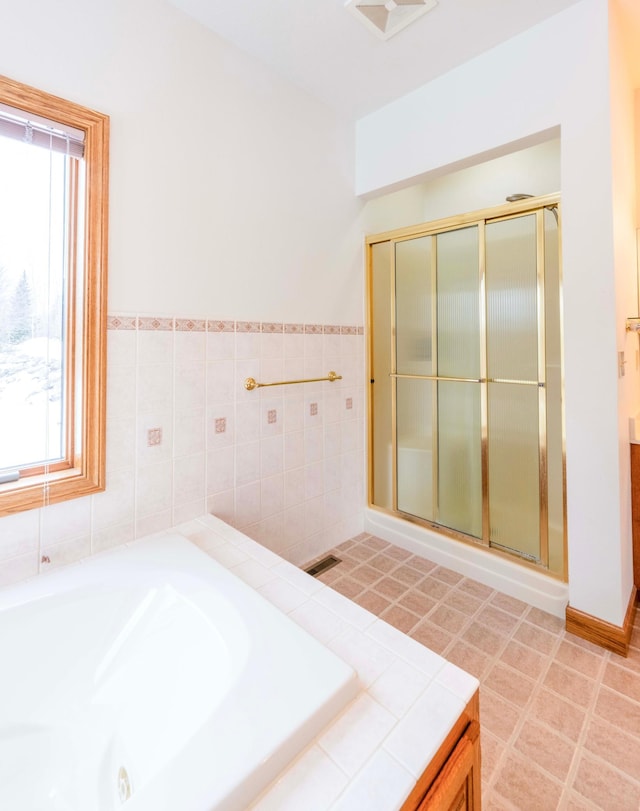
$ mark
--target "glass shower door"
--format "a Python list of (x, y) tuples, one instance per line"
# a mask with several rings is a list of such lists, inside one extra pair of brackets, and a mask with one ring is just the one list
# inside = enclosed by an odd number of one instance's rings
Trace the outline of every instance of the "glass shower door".
[(395, 370), (397, 503), (395, 509), (477, 537), (482, 537), (481, 409), (480, 375), (478, 227), (474, 226), (397, 242), (395, 246)]
[(553, 200), (515, 212), (502, 207), (491, 217), (426, 224), (411, 234), (407, 228), (370, 245), (371, 363), (371, 502), (376, 506), (440, 526), (450, 534), (474, 538), (484, 545), (515, 554), (562, 577), (566, 570), (566, 530), (561, 341), (559, 223), (558, 204)]
[(488, 426), (488, 487), (489, 541), (491, 545), (514, 551), (529, 559), (538, 561), (546, 544), (540, 535), (546, 531), (542, 507), (546, 504), (546, 488), (541, 480), (545, 462), (544, 450), (545, 416), (544, 389), (545, 379), (544, 308), (544, 270), (538, 249), (538, 215), (534, 213), (486, 224), (486, 318)]

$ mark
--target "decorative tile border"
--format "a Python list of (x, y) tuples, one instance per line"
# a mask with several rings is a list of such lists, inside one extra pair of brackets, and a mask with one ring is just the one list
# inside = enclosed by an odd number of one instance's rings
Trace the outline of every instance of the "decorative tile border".
[(211, 333), (231, 332), (235, 332), (235, 328), (236, 322), (227, 320), (207, 320), (207, 331)]
[(111, 314), (107, 316), (107, 329), (113, 330), (180, 331), (217, 333), (228, 332), (243, 333), (333, 335), (364, 335), (364, 327), (353, 325), (333, 325), (243, 321), (204, 319), (192, 319), (168, 317), (138, 316)]
[(115, 316), (107, 316), (107, 328), (111, 330), (135, 330), (137, 327), (137, 317), (133, 316)]
[(261, 326), (260, 322), (235, 321), (235, 331), (238, 333), (257, 333), (261, 332)]
[(155, 318), (157, 317), (138, 317), (138, 330), (161, 331), (173, 331), (174, 327), (174, 319), (165, 317)]
[(261, 331), (264, 333), (271, 333), (269, 334), (278, 333), (282, 333), (284, 330), (284, 325), (281, 323), (274, 323), (262, 322), (261, 327)]
[(206, 331), (207, 323), (204, 319), (199, 320), (181, 319), (175, 318), (175, 331), (203, 332)]

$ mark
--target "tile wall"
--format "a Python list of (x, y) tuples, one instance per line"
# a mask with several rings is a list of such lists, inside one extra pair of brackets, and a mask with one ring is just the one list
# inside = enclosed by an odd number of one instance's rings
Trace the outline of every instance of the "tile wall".
[[(107, 484), (106, 492), (0, 519), (0, 584), (6, 584), (211, 512), (294, 563), (303, 563), (362, 530), (364, 495), (364, 340), (362, 326), (268, 323), (123, 315), (111, 315), (108, 320)], [(248, 376), (263, 382), (325, 377), (331, 369), (342, 375), (342, 380), (246, 390), (243, 383)]]

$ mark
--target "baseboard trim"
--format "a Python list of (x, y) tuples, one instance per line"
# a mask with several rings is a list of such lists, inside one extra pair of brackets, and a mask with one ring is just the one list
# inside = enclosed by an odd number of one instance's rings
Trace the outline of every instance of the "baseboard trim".
[(573, 608), (569, 604), (566, 609), (566, 630), (577, 636), (614, 652), (624, 657), (628, 655), (629, 642), (632, 633), (634, 613), (636, 606), (637, 589), (634, 584), (631, 594), (624, 620), (622, 627), (615, 625)]

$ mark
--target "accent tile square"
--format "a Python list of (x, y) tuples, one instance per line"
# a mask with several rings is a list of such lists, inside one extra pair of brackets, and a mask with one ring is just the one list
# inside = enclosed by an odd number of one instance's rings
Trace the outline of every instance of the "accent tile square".
[(147, 434), (147, 447), (159, 446), (162, 442), (162, 427), (148, 429)]

